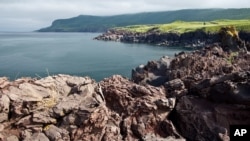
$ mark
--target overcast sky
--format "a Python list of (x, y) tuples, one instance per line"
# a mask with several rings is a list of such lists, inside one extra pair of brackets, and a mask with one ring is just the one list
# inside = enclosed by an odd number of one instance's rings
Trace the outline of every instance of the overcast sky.
[(117, 0), (0, 0), (0, 31), (31, 31), (39, 29), (42, 27), (50, 26), (53, 20), (74, 17), (80, 15), (113, 15), (131, 13), (145, 12), (154, 11), (164, 11), (185, 9), (206, 8), (247, 8), (250, 4), (249, 0), (125, 0), (121, 1)]

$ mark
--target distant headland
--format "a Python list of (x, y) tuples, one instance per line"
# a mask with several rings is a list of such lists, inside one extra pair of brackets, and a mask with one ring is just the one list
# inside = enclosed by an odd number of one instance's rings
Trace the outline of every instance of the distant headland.
[(242, 8), (240, 9), (190, 9), (173, 11), (157, 12), (149, 12), (133, 14), (128, 14), (109, 16), (100, 16), (82, 15), (75, 17), (67, 19), (60, 19), (53, 21), (51, 26), (37, 30), (39, 32), (102, 32), (106, 31), (111, 28), (132, 25), (138, 25), (147, 24), (145, 25), (154, 24), (164, 24), (173, 22), (178, 20), (185, 21), (200, 21), (204, 22), (209, 21), (225, 19), (235, 20), (246, 19), (250, 19), (250, 8)]

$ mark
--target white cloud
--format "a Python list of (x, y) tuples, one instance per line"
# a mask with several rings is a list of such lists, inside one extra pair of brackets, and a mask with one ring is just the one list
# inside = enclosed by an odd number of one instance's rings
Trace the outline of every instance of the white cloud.
[[(112, 15), (130, 13), (134, 13), (152, 11), (164, 11), (182, 9), (209, 8), (243, 8), (249, 6), (249, 0), (190, 0), (127, 0), (125, 1), (111, 0), (61, 0), (2, 0), (0, 2), (0, 15), (1, 19), (0, 24), (0, 31), (3, 30), (15, 29), (16, 30), (26, 30), (28, 29), (33, 30), (38, 29), (42, 27), (49, 26), (53, 20), (57, 19), (66, 18), (77, 16), (81, 14), (88, 15)], [(13, 19), (17, 19), (15, 23), (11, 23)]]

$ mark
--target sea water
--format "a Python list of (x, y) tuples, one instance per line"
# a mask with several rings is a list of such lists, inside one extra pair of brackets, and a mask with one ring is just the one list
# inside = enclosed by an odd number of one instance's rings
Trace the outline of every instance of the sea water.
[(166, 55), (170, 57), (183, 50), (183, 48), (177, 47), (162, 47), (144, 44), (135, 44), (116, 42), (111, 42), (94, 40), (92, 39), (101, 33), (45, 33), (31, 32), (29, 33), (0, 33), (0, 77), (4, 76), (8, 77), (12, 80), (22, 77), (44, 77), (49, 75), (62, 74), (67, 74), (79, 76), (89, 76), (97, 81), (99, 81), (104, 78), (109, 77), (115, 74), (119, 74), (130, 78), (132, 69), (141, 64), (145, 64), (150, 60), (157, 60), (161, 57)]

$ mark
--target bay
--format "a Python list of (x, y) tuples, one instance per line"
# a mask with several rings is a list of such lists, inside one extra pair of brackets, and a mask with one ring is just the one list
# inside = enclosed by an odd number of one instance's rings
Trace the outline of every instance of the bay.
[(115, 74), (119, 74), (130, 78), (132, 69), (141, 64), (145, 64), (150, 60), (157, 60), (164, 55), (171, 56), (183, 50), (184, 48), (162, 47), (144, 44), (134, 44), (115, 42), (109, 42), (93, 40), (93, 38), (99, 35), (101, 33), (43, 33), (32, 32), (28, 33), (0, 33), (0, 77), (4, 76), (8, 77), (12, 80), (21, 77), (37, 77), (39, 76), (44, 77), (49, 75), (62, 74), (67, 74), (81, 76), (89, 76), (97, 81), (101, 80), (104, 78), (109, 77)]

